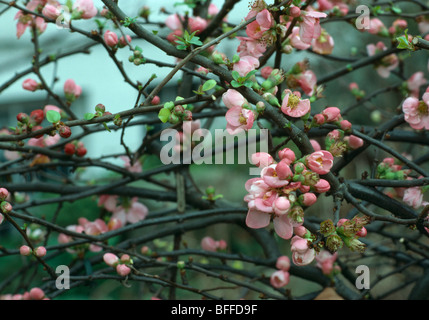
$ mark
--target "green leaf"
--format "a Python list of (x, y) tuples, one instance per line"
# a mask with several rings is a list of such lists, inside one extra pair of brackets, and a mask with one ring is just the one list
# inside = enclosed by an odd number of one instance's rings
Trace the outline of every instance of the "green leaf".
[(240, 56), (236, 54), (233, 56), (233, 61), (231, 62), (236, 63), (240, 61)]
[(215, 87), (217, 83), (216, 82), (215, 80), (211, 79), (209, 80), (208, 80), (203, 84), (202, 89), (203, 91), (207, 91), (210, 90)]
[(105, 129), (109, 132), (111, 132), (111, 130), (110, 130), (105, 122), (103, 122), (103, 125)]
[(159, 31), (156, 30), (152, 30), (152, 33), (155, 35), (157, 35)]
[(178, 45), (176, 48), (179, 50), (186, 50), (187, 48), (187, 46), (183, 45)]
[(396, 14), (401, 14), (402, 12), (402, 11), (399, 7), (393, 6), (392, 5), (391, 10), (392, 12)]
[(253, 76), (253, 75), (257, 73), (257, 70), (253, 70), (249, 72), (248, 72), (245, 77), (247, 79), (248, 79)]
[(231, 71), (233, 72), (231, 73), (233, 78), (236, 80), (238, 80), (240, 77), (239, 73), (237, 72), (239, 71), (233, 70), (235, 71)]
[(135, 46), (135, 50), (140, 51), (138, 52), (143, 52), (143, 49), (141, 47), (137, 46)]
[(54, 110), (49, 110), (46, 114), (46, 119), (51, 123), (56, 123), (60, 121), (61, 120), (61, 116), (60, 113)]
[(166, 123), (168, 120), (171, 112), (169, 112), (171, 111), (165, 108), (163, 108), (159, 111), (158, 118), (164, 123)]
[(91, 113), (85, 113), (84, 118), (84, 119), (89, 121), (90, 120), (94, 118), (95, 116), (95, 114)]
[(242, 86), (243, 85), (238, 82), (234, 80), (232, 82), (231, 80), (231, 85), (235, 88)]
[(243, 83), (244, 85), (245, 86), (249, 88), (252, 88), (253, 84), (253, 81), (248, 80)]

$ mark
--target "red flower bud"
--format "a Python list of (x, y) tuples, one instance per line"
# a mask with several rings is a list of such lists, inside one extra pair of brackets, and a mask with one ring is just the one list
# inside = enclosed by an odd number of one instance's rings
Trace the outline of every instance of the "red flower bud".
[(26, 113), (22, 113), (22, 112), (17, 115), (17, 119), (19, 122), (26, 123), (28, 122), (28, 115)]
[(67, 143), (64, 147), (64, 152), (69, 155), (74, 155), (76, 151), (75, 145), (72, 143)]
[(30, 113), (30, 117), (34, 122), (36, 124), (41, 124), (43, 122), (44, 118), (44, 111), (40, 109), (36, 109), (38, 110), (34, 110)]
[(66, 126), (61, 126), (58, 131), (59, 131), (59, 135), (64, 138), (66, 138), (70, 137), (72, 132), (71, 131), (70, 127)]
[[(38, 125), (39, 126), (35, 126), (32, 128), (32, 132), (37, 131), (43, 129), (43, 127)], [(39, 139), (39, 138), (43, 137), (44, 134), (40, 134), (40, 135), (35, 136), (35, 138)]]
[(79, 147), (77, 150), (77, 156), (82, 157), (85, 155), (86, 155), (87, 151), (88, 150), (84, 147)]

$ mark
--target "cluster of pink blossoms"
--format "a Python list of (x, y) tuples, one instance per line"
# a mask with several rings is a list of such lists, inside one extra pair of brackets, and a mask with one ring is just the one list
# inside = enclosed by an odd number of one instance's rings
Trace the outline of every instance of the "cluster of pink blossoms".
[(121, 259), (116, 255), (112, 253), (105, 253), (103, 257), (104, 262), (108, 265), (114, 268), (119, 275), (122, 276), (126, 276), (130, 274), (133, 261), (129, 255), (125, 254), (121, 255)]
[(1, 225), (4, 220), (4, 215), (1, 213), (6, 213), (6, 214), (12, 211), (12, 206), (8, 200), (9, 192), (6, 188), (0, 188), (0, 223)]
[(0, 295), (0, 300), (49, 300), (49, 298), (45, 296), (45, 294), (43, 290), (37, 287), (35, 287), (27, 291), (22, 294), (8, 294)]
[[(62, 5), (59, 1), (53, 0), (31, 0), (26, 5), (26, 9), (42, 15), (48, 19), (56, 20), (62, 13)], [(47, 24), (44, 18), (23, 12), (20, 9), (15, 16), (15, 20), (18, 20), (17, 27), (17, 32), (16, 34), (18, 39), (22, 36), (28, 27), (36, 29), (39, 34), (43, 33), (46, 30)], [(94, 5), (92, 0), (76, 0), (73, 4), (71, 14), (71, 18), (75, 20), (80, 19), (92, 19), (98, 12)]]
[(270, 277), (270, 282), (272, 286), (276, 288), (280, 288), (286, 286), (289, 282), (290, 276), (289, 272), (290, 266), (291, 265), (289, 257), (285, 256), (281, 256), (276, 260), (276, 265), (277, 271), (273, 272)]
[(218, 251), (223, 251), (227, 248), (227, 244), (225, 240), (221, 239), (222, 240), (215, 240), (211, 237), (207, 236), (201, 240), (201, 246), (203, 250), (215, 252)]
[(295, 152), (287, 147), (277, 152), (280, 160), (276, 162), (270, 154), (261, 152), (252, 155), (252, 162), (261, 169), (261, 176), (257, 178), (251, 178), (246, 182), (245, 187), (248, 192), (244, 199), (248, 204), (249, 209), (246, 220), (247, 226), (251, 228), (267, 228), (272, 218), (275, 232), (282, 238), (289, 239), (293, 236), (293, 227), (302, 225), (304, 218), (304, 211), (303, 206), (308, 207), (314, 204), (317, 200), (316, 193), (323, 193), (331, 190), (328, 181), (319, 177), (329, 172), (333, 164), (333, 157), (331, 153), (325, 150), (316, 151), (300, 159), (296, 159)]
[(135, 223), (139, 221), (144, 220), (148, 214), (148, 208), (143, 204), (139, 202), (137, 196), (130, 199), (126, 198), (122, 198), (122, 202), (120, 205), (118, 202), (118, 196), (114, 195), (101, 195), (99, 198), (98, 205), (103, 207), (112, 214), (110, 218), (109, 224), (116, 225), (115, 229), (119, 227), (124, 226), (128, 223)]
[(341, 268), (337, 265), (335, 264), (338, 254), (337, 252), (333, 253), (328, 252), (330, 251), (325, 250), (321, 250), (315, 257), (317, 262), (316, 267), (317, 267), (321, 270), (323, 274), (328, 276), (332, 276), (340, 272)]

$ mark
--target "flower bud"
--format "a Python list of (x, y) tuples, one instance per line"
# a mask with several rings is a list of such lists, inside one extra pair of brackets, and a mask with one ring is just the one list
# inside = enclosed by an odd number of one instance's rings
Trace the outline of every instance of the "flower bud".
[(18, 122), (24, 123), (28, 123), (28, 121), (29, 119), (27, 114), (22, 112), (18, 114), (17, 117)]
[(37, 288), (32, 288), (29, 293), (29, 296), (31, 300), (40, 300), (44, 299), (45, 295), (44, 291), (42, 289), (35, 287)]
[(261, 101), (258, 101), (256, 104), (256, 109), (258, 113), (262, 113), (264, 112), (266, 107), (265, 108), (265, 103)]
[(285, 256), (281, 256), (277, 259), (276, 263), (276, 267), (277, 269), (285, 271), (289, 271), (291, 263), (289, 257)]
[(34, 92), (35, 91), (38, 89), (39, 89), (39, 83), (32, 79), (26, 79), (22, 84), (23, 89)]
[(78, 147), (76, 153), (76, 154), (78, 157), (82, 157), (86, 155), (87, 151), (87, 149), (85, 147), (81, 146), (82, 147)]
[(304, 220), (304, 211), (302, 207), (300, 206), (296, 206), (296, 205), (290, 210), (289, 215), (289, 217), (294, 221), (297, 223), (302, 223)]
[(177, 268), (181, 270), (184, 269), (185, 265), (185, 262), (183, 261), (178, 261), (176, 265), (177, 265)]
[(300, 195), (299, 199), (302, 205), (307, 206), (307, 207), (312, 205), (317, 201), (317, 197), (314, 193), (308, 192), (301, 195)]
[(116, 268), (117, 273), (122, 276), (127, 276), (131, 271), (131, 269), (127, 266), (123, 264), (119, 264)]
[(119, 258), (114, 254), (110, 253), (106, 253), (105, 255), (104, 253), (103, 259), (106, 264), (113, 267), (119, 262)]
[(44, 257), (46, 255), (47, 251), (45, 247), (41, 246), (39, 247), (37, 247), (35, 251), (35, 255), (38, 257)]
[(105, 42), (108, 46), (113, 48), (114, 47), (118, 44), (118, 39), (117, 34), (109, 30), (107, 30), (104, 34), (104, 40)]
[(12, 211), (12, 206), (9, 202), (5, 201), (3, 201), (2, 203), (1, 201), (0, 207), (1, 211), (6, 214), (7, 214)]
[(64, 147), (64, 152), (68, 155), (74, 155), (76, 151), (76, 149), (75, 144), (71, 143), (67, 143)]
[(326, 245), (330, 252), (336, 252), (340, 249), (341, 249), (344, 243), (342, 239), (336, 234), (330, 234), (326, 239)]
[(97, 104), (95, 107), (95, 111), (104, 114), (106, 110), (104, 105), (100, 103), (101, 104)]
[(8, 190), (5, 188), (0, 188), (0, 201), (4, 201), (8, 196), (9, 194)]
[(60, 136), (64, 138), (68, 138), (70, 137), (72, 133), (70, 127), (64, 125), (62, 126), (58, 129), (58, 131)]
[(20, 254), (23, 256), (28, 256), (32, 253), (32, 249), (28, 246), (26, 245), (24, 245), (20, 247)]

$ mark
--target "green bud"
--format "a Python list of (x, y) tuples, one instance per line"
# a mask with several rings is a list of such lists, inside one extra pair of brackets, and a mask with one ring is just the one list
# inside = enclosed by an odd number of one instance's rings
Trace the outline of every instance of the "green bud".
[(185, 262), (183, 261), (178, 261), (177, 264), (177, 268), (181, 270), (184, 269), (185, 265)]
[(339, 236), (336, 234), (330, 234), (326, 239), (326, 246), (329, 250), (331, 252), (336, 252), (340, 249), (341, 249), (344, 243), (340, 236)]
[(330, 235), (335, 232), (335, 226), (331, 218), (320, 223), (320, 231), (322, 234), (322, 235), (326, 236)]
[(352, 251), (356, 251), (362, 253), (365, 251), (366, 247), (366, 245), (356, 238), (346, 238), (345, 237), (344, 242), (348, 248)]

